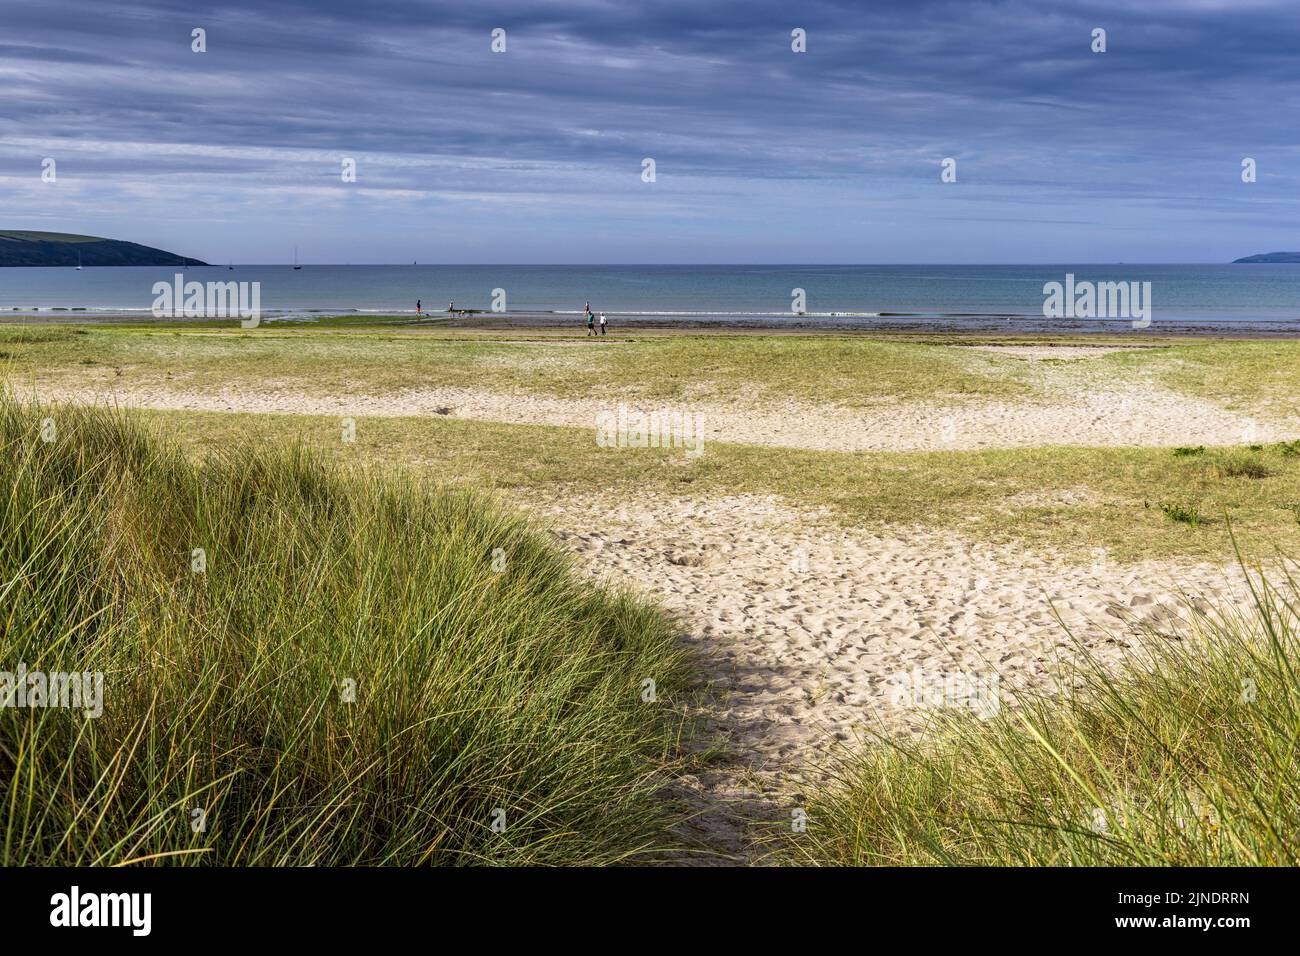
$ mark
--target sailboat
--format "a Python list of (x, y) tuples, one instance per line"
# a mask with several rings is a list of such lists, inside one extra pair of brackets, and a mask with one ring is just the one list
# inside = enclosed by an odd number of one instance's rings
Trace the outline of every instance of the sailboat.
[(295, 246), (294, 259), (293, 270), (300, 270), (302, 267), (298, 263), (298, 247)]
[(232, 258), (229, 262), (228, 269), (229, 271), (233, 271), (233, 260)]
[(76, 267), (76, 271), (82, 271), (82, 267), (81, 256), (78, 251), (78, 264)]

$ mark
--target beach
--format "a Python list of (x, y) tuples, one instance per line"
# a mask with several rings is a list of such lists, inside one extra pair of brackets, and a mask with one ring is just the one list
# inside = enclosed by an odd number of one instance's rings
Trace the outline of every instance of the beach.
[(310, 15), (245, 2), (17, 7), (5, 23), (0, 196), (0, 797), (6, 809), (0, 860), (14, 927), (79, 926), (189, 941), (188, 893), (295, 940), (342, 941), (332, 908), (400, 926), (427, 908), (431, 879), (602, 879), (607, 868), (816, 869), (865, 885), (873, 912), (957, 938), (984, 924), (1029, 941), (1147, 929), (1239, 930), (1284, 921), (1276, 869), (1300, 867), (1300, 309), (1294, 154), (1280, 122), (1300, 80), (1300, 6), (1260, 0), (1245, 18), (1226, 2), (810, 5), (494, 4), (489, 18), (455, 4), (311, 4)]
[[(411, 469), (490, 490), (540, 524), (570, 553), (581, 576), (655, 599), (671, 614), (703, 679), (694, 712), (724, 757), (677, 783), (678, 794), (694, 807), (684, 862), (757, 862), (752, 826), (817, 784), (836, 755), (874, 733), (916, 733), (931, 709), (912, 685), (956, 673), (992, 676), (1001, 689), (1049, 690), (1065, 659), (1083, 653), (1119, 667), (1135, 631), (1175, 628), (1193, 606), (1236, 607), (1248, 597), (1227, 528), (1214, 509), (1230, 509), (1241, 542), (1277, 544), (1297, 536), (1287, 502), (1300, 499), (1300, 470), (1280, 451), (1300, 433), (1300, 417), (1287, 384), (1298, 346), (1290, 341), (1144, 339), (1135, 343), (1064, 336), (1028, 340), (845, 338), (832, 335), (694, 336), (686, 331), (585, 343), (575, 332), (518, 340), (517, 329), (486, 326), (464, 332), (271, 325), (252, 331), (197, 329), (178, 323), (167, 327), (59, 329), (6, 325), (11, 390), (47, 402), (134, 409), (201, 449), (236, 433), (278, 443), (303, 440), (350, 459)], [(623, 415), (672, 409), (698, 426), (701, 445), (598, 441), (599, 421), (621, 407)], [(1161, 510), (1186, 498), (1205, 512), (1201, 531), (1180, 526)], [(1235, 476), (1241, 453), (1268, 456), (1256, 478)]]

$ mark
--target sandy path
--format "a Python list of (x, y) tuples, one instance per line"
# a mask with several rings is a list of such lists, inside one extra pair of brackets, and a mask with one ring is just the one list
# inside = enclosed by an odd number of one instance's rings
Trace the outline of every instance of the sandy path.
[[(1027, 402), (980, 401), (957, 406), (928, 403), (885, 403), (860, 409), (788, 401), (759, 407), (739, 404), (693, 403), (674, 407), (702, 418), (705, 441), (836, 451), (915, 451), (1029, 447), (1045, 445), (1132, 446), (1225, 445), (1290, 439), (1300, 432), (1298, 423), (1251, 418), (1211, 403), (1146, 384), (1118, 386), (1081, 382), (1076, 390), (1049, 401)], [(110, 392), (51, 387), (38, 389), (37, 395), (48, 400), (109, 403), (156, 409), (295, 414), (346, 417), (442, 416), (516, 424), (542, 424), (591, 429), (594, 437), (597, 417), (617, 411), (618, 400), (576, 400), (458, 388), (433, 388), (388, 395), (318, 396), (271, 388), (193, 393), (137, 385)], [(649, 413), (663, 406), (628, 401), (629, 410)]]
[[(773, 497), (732, 497), (708, 500), (646, 499), (602, 510), (583, 502), (538, 502), (536, 506), (589, 575), (650, 593), (678, 616), (712, 686), (706, 713), (711, 731), (726, 744), (730, 757), (683, 785), (703, 810), (693, 833), (703, 845), (722, 848), (723, 860), (746, 860), (753, 844), (745, 837), (747, 820), (788, 821), (801, 791), (838, 743), (852, 743), (866, 726), (905, 727), (924, 719), (928, 694), (963, 673), (985, 682), (982, 687), (1047, 686), (1056, 653), (1069, 653), (1069, 638), (1053, 616), (1053, 608), (1090, 651), (1113, 661), (1123, 654), (1125, 629), (1139, 621), (1164, 626), (1179, 612), (1175, 589), (1209, 602), (1241, 599), (1241, 574), (1235, 567), (1112, 564), (1100, 550), (1091, 563), (1073, 564), (1018, 548), (977, 546), (952, 535), (923, 531), (874, 534), (836, 530), (813, 514), (792, 511)], [(942, 706), (988, 706), (989, 694), (938, 701)]]

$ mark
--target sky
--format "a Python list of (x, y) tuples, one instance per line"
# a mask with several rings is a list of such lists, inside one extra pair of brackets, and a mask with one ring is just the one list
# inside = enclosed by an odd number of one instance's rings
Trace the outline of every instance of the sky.
[[(135, 0), (0, 0), (0, 228), (64, 231), (127, 239), (214, 262), (278, 263), (298, 255), (309, 263), (860, 263), (1218, 262), (1259, 252), (1300, 248), (1300, 3), (1258, 0), (791, 2), (414, 2), (139, 2)], [(1241, 181), (1245, 158), (1255, 160), (1256, 182)], [(955, 182), (943, 182), (944, 159), (955, 160)], [(806, 53), (792, 50), (796, 28), (806, 35)], [(1105, 53), (1093, 52), (1097, 28), (1105, 29)], [(504, 30), (504, 52), (493, 51), (493, 30)], [(205, 31), (206, 52), (192, 49), (198, 28)], [(355, 161), (355, 181), (344, 181), (344, 160)]]

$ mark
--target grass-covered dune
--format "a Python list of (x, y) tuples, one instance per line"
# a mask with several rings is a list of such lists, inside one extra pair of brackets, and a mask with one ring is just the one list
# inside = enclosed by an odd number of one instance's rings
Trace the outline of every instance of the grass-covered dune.
[(1119, 674), (1087, 661), (1064, 671), (1058, 693), (1047, 696), (1005, 695), (995, 714), (985, 705), (982, 720), (967, 710), (937, 710), (928, 732), (915, 739), (880, 739), (841, 762), (834, 780), (808, 807), (807, 830), (778, 842), (777, 859), (800, 864), (845, 865), (1134, 866), (1295, 866), (1300, 864), (1300, 651), (1300, 586), (1285, 572), (1279, 587), (1256, 579), (1253, 610), (1239, 614), (1189, 610), (1181, 630), (1140, 635), (1133, 665)]
[[(233, 444), (197, 462), (118, 412), (26, 407), (5, 399), (0, 405), (0, 671), (103, 672), (103, 716), (50, 707), (0, 707), (0, 864), (103, 864), (139, 861), (228, 865), (529, 863), (570, 864), (649, 859), (666, 844), (661, 789), (676, 755), (679, 726), (670, 703), (683, 686), (684, 667), (671, 626), (651, 607), (580, 581), (557, 550), (529, 525), (473, 495), (324, 464), (298, 448)], [(657, 702), (646, 702), (645, 681), (655, 681)]]

